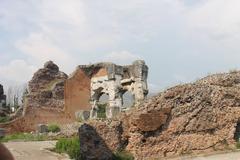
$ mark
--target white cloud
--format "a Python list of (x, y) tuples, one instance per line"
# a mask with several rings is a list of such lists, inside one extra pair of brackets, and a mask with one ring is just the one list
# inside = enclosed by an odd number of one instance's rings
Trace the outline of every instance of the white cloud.
[(109, 54), (104, 57), (104, 60), (117, 63), (124, 64), (128, 64), (133, 62), (133, 61), (141, 59), (142, 58), (138, 55), (132, 53), (128, 51), (120, 51), (116, 52), (116, 51)]
[[(0, 32), (1, 30), (0, 44), (4, 42), (4, 49), (0, 46), (0, 53), (12, 53), (8, 49), (13, 49), (14, 54), (13, 59), (22, 58), (28, 63), (38, 67), (46, 61), (50, 59), (57, 63), (63, 71), (71, 72), (77, 64), (83, 64), (99, 60), (111, 61), (122, 64), (128, 64), (137, 59), (144, 59), (148, 62), (151, 71), (150, 78), (153, 83), (160, 79), (162, 83), (167, 83), (179, 81), (187, 81), (187, 78), (207, 72), (212, 72), (214, 68), (227, 69), (230, 65), (233, 69), (238, 63), (240, 49), (238, 43), (240, 39), (240, 2), (236, 0), (198, 0), (200, 1), (188, 0), (126, 0), (116, 1), (106, 0), (102, 1), (64, 0), (43, 0), (39, 1), (29, 0), (24, 1), (10, 0), (2, 0), (0, 3)], [(11, 44), (16, 44), (14, 49)]]
[(34, 34), (30, 34), (30, 36), (25, 39), (19, 40), (16, 44), (16, 48), (17, 48), (25, 54), (33, 58), (33, 60), (37, 61), (38, 62), (43, 63), (49, 60), (52, 60), (58, 63), (63, 64), (67, 62), (73, 62), (73, 60), (68, 53), (66, 53), (61, 49), (57, 46), (53, 44), (49, 38), (44, 35), (40, 33), (32, 33)]
[(23, 60), (21, 60), (15, 59), (17, 60), (12, 60), (9, 64), (1, 66), (0, 67), (0, 81), (4, 82), (9, 81), (11, 81), (17, 83), (25, 83), (30, 80), (33, 74), (36, 70), (36, 67), (33, 66), (28, 64)]
[(210, 1), (206, 1), (200, 6), (194, 7), (190, 9), (186, 12), (188, 20), (188, 26), (193, 28), (197, 32), (200, 34), (206, 35), (213, 39), (221, 39), (236, 38), (240, 38), (240, 12), (239, 8), (240, 4), (240, 1), (234, 0), (227, 0), (229, 1), (221, 0), (208, 0)]
[[(39, 6), (38, 10), (39, 9), (40, 23), (52, 23), (52, 24), (56, 22), (57, 23), (60, 25), (61, 24), (72, 26), (81, 26), (81, 28), (83, 28), (85, 23), (86, 23), (86, 17), (84, 12), (85, 8), (83, 1), (75, 0), (67, 0), (69, 1), (63, 0), (50, 0), (52, 1), (46, 0), (44, 0), (40, 2), (35, 3), (40, 5)], [(57, 26), (60, 28), (62, 27)]]

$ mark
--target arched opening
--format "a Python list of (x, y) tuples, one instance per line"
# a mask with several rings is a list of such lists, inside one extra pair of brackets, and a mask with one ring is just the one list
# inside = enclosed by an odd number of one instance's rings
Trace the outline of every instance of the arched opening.
[(97, 114), (97, 118), (106, 118), (106, 109), (109, 104), (109, 95), (105, 93), (102, 93), (100, 97), (99, 98), (97, 105), (98, 107)]
[(123, 109), (128, 109), (132, 107), (133, 107), (135, 100), (134, 96), (130, 91), (126, 91), (123, 95), (122, 97), (123, 103)]
[(101, 98), (103, 88), (101, 87), (97, 88), (99, 89), (94, 90), (94, 93), (91, 98), (94, 100), (99, 100), (100, 96)]
[(102, 93), (99, 98), (99, 99), (98, 103), (101, 104), (108, 104), (109, 102), (109, 95), (105, 93)]

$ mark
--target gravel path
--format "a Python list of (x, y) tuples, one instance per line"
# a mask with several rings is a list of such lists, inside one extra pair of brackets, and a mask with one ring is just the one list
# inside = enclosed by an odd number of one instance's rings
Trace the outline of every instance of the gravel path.
[(4, 143), (4, 144), (10, 151), (13, 155), (15, 159), (16, 160), (56, 160), (70, 160), (64, 156), (45, 150), (48, 148), (54, 148), (56, 141), (43, 141), (41, 142), (12, 142)]
[(171, 159), (169, 160), (240, 160), (240, 152), (233, 152), (229, 153), (225, 153), (213, 155), (208, 156), (196, 157), (195, 158), (191, 157), (183, 157)]
[[(65, 156), (54, 153), (47, 150), (45, 149), (50, 148), (54, 148), (56, 141), (44, 141), (42, 142), (12, 142), (4, 143), (4, 144), (11, 152), (16, 160), (43, 160), (44, 157), (44, 160), (71, 160)], [(240, 160), (240, 152), (233, 152), (229, 153), (219, 154), (201, 157), (194, 157), (196, 158), (190, 157), (182, 157), (171, 159), (172, 160)]]

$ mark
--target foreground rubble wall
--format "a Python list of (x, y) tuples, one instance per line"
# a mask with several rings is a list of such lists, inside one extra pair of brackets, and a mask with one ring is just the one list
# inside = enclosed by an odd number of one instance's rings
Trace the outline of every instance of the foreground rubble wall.
[[(234, 73), (218, 74), (209, 76), (194, 83), (181, 85), (171, 88), (148, 100), (129, 112), (123, 114), (115, 120), (105, 122), (105, 123), (96, 121), (87, 123), (95, 130), (107, 146), (113, 152), (121, 146), (126, 150), (130, 152), (138, 159), (150, 159), (196, 153), (194, 154), (212, 152), (218, 150), (234, 149), (236, 142), (239, 138), (240, 116), (240, 72), (232, 72)], [(118, 135), (111, 135), (104, 133), (103, 130), (116, 130), (121, 127), (122, 132), (116, 132)], [(81, 143), (87, 148), (88, 146), (83, 137)], [(79, 130), (79, 135), (84, 135), (84, 130)], [(112, 125), (119, 121), (120, 126)], [(111, 137), (114, 137), (120, 137), (120, 140)]]

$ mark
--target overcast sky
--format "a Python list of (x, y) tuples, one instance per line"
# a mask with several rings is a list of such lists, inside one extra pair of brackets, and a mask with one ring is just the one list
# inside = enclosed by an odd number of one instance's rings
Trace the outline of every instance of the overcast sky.
[(183, 82), (187, 82), (195, 80), (210, 73), (222, 72), (240, 68), (240, 0), (0, 0), (0, 83), (7, 85), (26, 82), (31, 79), (33, 73), (48, 60), (52, 60), (59, 65), (60, 69), (69, 74), (80, 64), (87, 64), (102, 61), (111, 61), (120, 64), (128, 64), (137, 59), (144, 59), (149, 67), (149, 86), (152, 92)]

